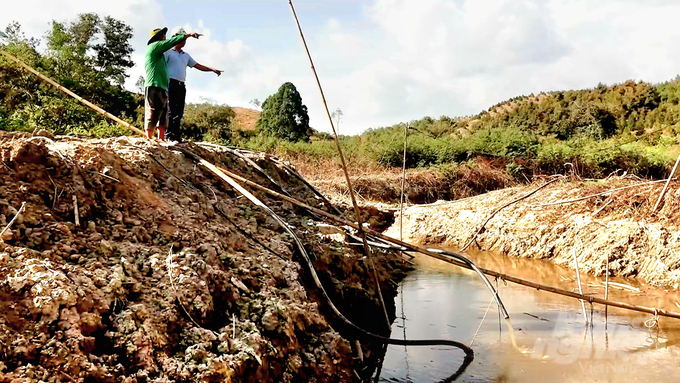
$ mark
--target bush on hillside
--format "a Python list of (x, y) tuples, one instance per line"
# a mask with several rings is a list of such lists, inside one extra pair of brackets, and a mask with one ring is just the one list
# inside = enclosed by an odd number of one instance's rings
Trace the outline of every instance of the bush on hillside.
[(228, 106), (224, 105), (218, 105), (206, 103), (200, 104), (186, 104), (182, 127), (183, 134), (186, 138), (201, 141), (208, 141), (223, 144), (229, 144), (232, 140), (231, 124), (234, 119), (235, 115), (234, 111)]

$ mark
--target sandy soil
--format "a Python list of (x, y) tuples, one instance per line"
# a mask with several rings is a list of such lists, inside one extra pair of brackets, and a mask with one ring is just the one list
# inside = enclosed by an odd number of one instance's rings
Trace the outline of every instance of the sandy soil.
[[(353, 381), (358, 366), (352, 355), (352, 342), (332, 328), (313, 290), (305, 288), (307, 278), (288, 235), (270, 218), (180, 152), (145, 140), (132, 138), (89, 140), (59, 137), (55, 141), (2, 134), (0, 174), (0, 229), (5, 227), (25, 202), (24, 211), (0, 240), (0, 382), (232, 382), (241, 381), (336, 382)], [(361, 253), (320, 234), (313, 217), (291, 205), (254, 193), (293, 226), (314, 258), (321, 278), (335, 302), (349, 318), (370, 330), (379, 331), (370, 319), (382, 315)], [(293, 196), (321, 207), (310, 191), (271, 162), (260, 160), (260, 164)], [(396, 292), (391, 279), (400, 279), (397, 255), (378, 251), (378, 271), (388, 303)], [(267, 180), (236, 158), (192, 146), (204, 158), (267, 185)], [(237, 226), (272, 249), (274, 255), (237, 230)], [(235, 224), (230, 224), (220, 211)]]
[[(639, 184), (645, 181), (619, 178), (594, 181), (560, 181), (550, 185), (528, 198), (499, 211), (487, 224), (472, 246), (517, 257), (549, 259), (558, 264), (572, 266), (575, 253), (582, 271), (604, 276), (608, 257), (611, 275), (639, 278), (651, 284), (677, 289), (680, 281), (680, 231), (678, 226), (680, 214), (680, 188), (677, 182), (673, 183), (660, 210), (653, 214), (652, 209), (664, 184), (643, 185), (576, 202), (549, 206), (538, 205), (561, 200), (574, 199), (629, 185)], [(413, 206), (404, 211), (404, 238), (412, 242), (457, 248), (462, 248), (494, 210), (536, 189), (542, 182), (538, 182), (533, 185), (503, 189), (456, 202), (427, 206)], [(398, 220), (386, 233), (396, 237), (399, 231)]]

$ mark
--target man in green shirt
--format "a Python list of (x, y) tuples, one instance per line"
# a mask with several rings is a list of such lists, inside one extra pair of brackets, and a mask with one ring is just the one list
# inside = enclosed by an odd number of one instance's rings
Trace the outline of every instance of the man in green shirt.
[(160, 141), (165, 141), (165, 130), (168, 123), (168, 97), (167, 93), (169, 80), (164, 53), (178, 44), (183, 42), (190, 37), (199, 38), (200, 34), (196, 33), (184, 34), (179, 34), (171, 38), (166, 40), (167, 28), (157, 28), (151, 31), (145, 55), (145, 69), (146, 73), (145, 84), (145, 128), (147, 139), (153, 139), (154, 131), (158, 126), (158, 137)]

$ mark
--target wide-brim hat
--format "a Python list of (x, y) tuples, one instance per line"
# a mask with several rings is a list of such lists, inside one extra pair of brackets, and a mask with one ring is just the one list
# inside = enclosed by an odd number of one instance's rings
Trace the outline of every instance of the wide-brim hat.
[(179, 35), (185, 35), (187, 34), (185, 30), (183, 28), (179, 28), (173, 35), (173, 37)]
[(156, 41), (159, 36), (167, 33), (168, 29), (169, 28), (166, 27), (162, 28), (157, 28), (153, 29), (150, 33), (150, 38), (147, 44), (148, 45)]

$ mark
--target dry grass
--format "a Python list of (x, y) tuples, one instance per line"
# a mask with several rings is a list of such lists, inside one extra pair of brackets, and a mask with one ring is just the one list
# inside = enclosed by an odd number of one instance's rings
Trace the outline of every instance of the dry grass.
[(610, 194), (602, 195), (580, 201), (544, 208), (559, 211), (566, 211), (577, 214), (595, 214), (599, 217), (606, 216), (608, 220), (625, 219), (641, 220), (652, 222), (659, 220), (668, 220), (676, 223), (680, 217), (680, 207), (678, 182), (672, 182), (668, 193), (661, 204), (661, 208), (655, 214), (652, 210), (663, 188), (663, 183), (643, 185), (647, 180), (634, 180), (624, 177), (610, 177), (606, 180), (601, 180), (571, 183), (571, 190), (568, 189), (557, 195), (541, 198), (533, 202), (536, 204), (545, 203), (563, 199), (575, 199), (593, 195), (626, 186), (640, 184), (640, 186), (622, 190), (614, 191)]
[(256, 129), (256, 125), (259, 118), (260, 112), (256, 110), (252, 109), (237, 107), (232, 107), (235, 114), (234, 126), (239, 129), (251, 131)]
[[(412, 169), (407, 171), (405, 186), (405, 200), (407, 204), (431, 203), (440, 200), (452, 200), (467, 197), (510, 186), (514, 186), (518, 183), (502, 169), (480, 160), (472, 166), (464, 165), (454, 165), (440, 168)], [(401, 186), (402, 170), (398, 168), (391, 168), (372, 163), (364, 163), (350, 158), (347, 162), (353, 188), (359, 200), (372, 203), (398, 203), (401, 195)], [(325, 160), (320, 163), (310, 163), (303, 158), (295, 158), (291, 161), (303, 175), (323, 192), (340, 199), (349, 198), (347, 185), (339, 161)]]

